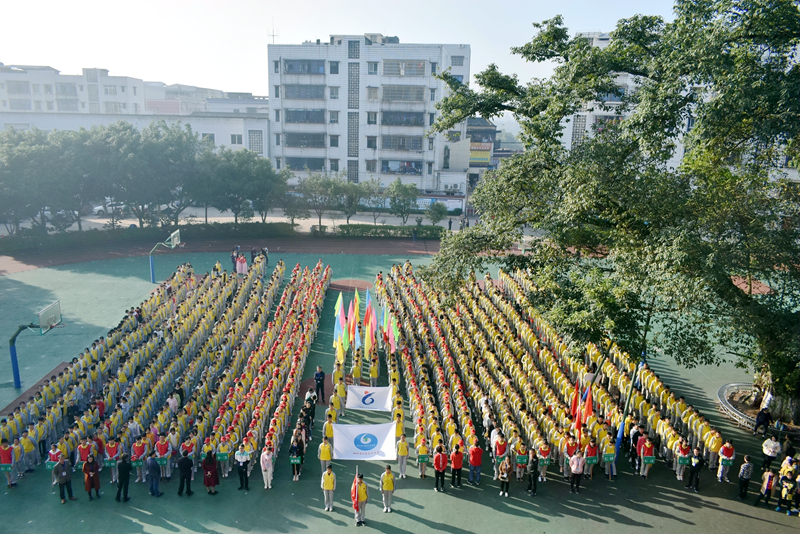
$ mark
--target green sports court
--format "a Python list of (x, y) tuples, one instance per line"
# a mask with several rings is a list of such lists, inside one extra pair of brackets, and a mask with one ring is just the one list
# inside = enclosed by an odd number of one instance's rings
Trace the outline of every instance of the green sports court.
[[(686, 490), (661, 463), (656, 465), (648, 482), (633, 474), (624, 461), (618, 461), (619, 479), (611, 483), (598, 474), (584, 484), (581, 495), (571, 495), (567, 483), (550, 468), (552, 477), (540, 484), (535, 498), (525, 494), (523, 483), (511, 482), (510, 498), (499, 497), (497, 483), (492, 481), (488, 455), (484, 455), (482, 485), (434, 493), (432, 477), (419, 480), (414, 459), (409, 462), (408, 479), (398, 480), (392, 514), (383, 513), (377, 481), (386, 465), (375, 462), (358, 462), (371, 492), (364, 530), (398, 533), (437, 532), (590, 532), (594, 533), (647, 532), (788, 532), (797, 528), (797, 518), (752, 505), (758, 485), (755, 474), (747, 503), (738, 500), (735, 473), (731, 474), (732, 484), (718, 483), (712, 473), (703, 471), (699, 496)], [(129, 503), (117, 503), (107, 470), (101, 474), (102, 498), (89, 503), (78, 472), (73, 477), (73, 488), (78, 501), (62, 505), (43, 465), (24, 477), (14, 490), (3, 489), (0, 504), (4, 533), (90, 533), (340, 532), (355, 529), (349, 493), (357, 463), (333, 460), (338, 481), (333, 512), (325, 512), (316, 452), (324, 410), (317, 410), (317, 421), (303, 474), (298, 482), (293, 482), (285, 445), (277, 458), (273, 490), (265, 491), (256, 467), (249, 492), (238, 491), (236, 478), (222, 479), (216, 497), (202, 491), (202, 476), (196, 478), (193, 497), (177, 496), (177, 478), (161, 484), (162, 498), (150, 497), (145, 484), (132, 483)], [(25, 331), (16, 339), (23, 389), (14, 390), (7, 348), (0, 360), (0, 405), (5, 406), (62, 362), (69, 360), (118, 323), (127, 309), (140, 303), (152, 289), (146, 256), (126, 257), (44, 267), (0, 276), (0, 330), (8, 338), (20, 324), (30, 323), (41, 308), (59, 299), (65, 325), (44, 335)], [(738, 459), (746, 452), (760, 459), (760, 443), (745, 429), (737, 429), (716, 412), (716, 391), (722, 384), (748, 380), (751, 376), (730, 364), (686, 370), (669, 361), (651, 360), (651, 365), (675, 392), (683, 395), (735, 443)], [(374, 280), (375, 274), (409, 258), (415, 266), (429, 262), (430, 256), (286, 253), (270, 250), (270, 265), (283, 258), (289, 272), (295, 264), (312, 267), (320, 259), (333, 270), (332, 280)], [(305, 366), (303, 381), (312, 377), (317, 364), (329, 373), (333, 363), (333, 308), (339, 291), (329, 291), (318, 335)], [(170, 252), (156, 257), (156, 279), (163, 280), (181, 263), (190, 262), (198, 275), (210, 270), (217, 260), (228, 270), (231, 264), (227, 252)], [(388, 423), (389, 414), (348, 411), (346, 423)], [(299, 408), (298, 400), (290, 420), (295, 421)], [(407, 420), (406, 435), (414, 434)], [(386, 385), (385, 368), (379, 384)]]

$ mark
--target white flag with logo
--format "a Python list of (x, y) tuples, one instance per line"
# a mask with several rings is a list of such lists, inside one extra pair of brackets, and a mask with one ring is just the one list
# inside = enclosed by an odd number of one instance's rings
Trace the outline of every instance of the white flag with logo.
[(355, 425), (333, 424), (333, 458), (339, 460), (396, 460), (395, 436), (396, 422), (373, 425)]
[(392, 411), (391, 398), (391, 387), (366, 387), (350, 385), (347, 390), (346, 409), (381, 411)]

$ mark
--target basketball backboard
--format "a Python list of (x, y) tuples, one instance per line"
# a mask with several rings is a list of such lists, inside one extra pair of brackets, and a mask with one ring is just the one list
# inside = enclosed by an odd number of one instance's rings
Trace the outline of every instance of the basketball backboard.
[(39, 322), (40, 335), (44, 335), (52, 329), (61, 324), (62, 320), (60, 302), (58, 300), (44, 308), (37, 314)]

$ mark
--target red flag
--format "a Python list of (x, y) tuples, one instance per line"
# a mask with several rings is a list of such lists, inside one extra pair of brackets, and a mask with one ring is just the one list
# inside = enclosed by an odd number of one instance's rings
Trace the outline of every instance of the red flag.
[(587, 388), (587, 392), (586, 399), (583, 412), (583, 417), (586, 419), (592, 415), (593, 415), (593, 405), (592, 398), (591, 383)]
[(358, 475), (356, 474), (351, 490), (351, 500), (353, 504), (353, 509), (357, 512), (359, 511), (358, 500)]
[(580, 391), (578, 382), (576, 380), (575, 388), (571, 404), (571, 415), (575, 418), (577, 414), (580, 396)]

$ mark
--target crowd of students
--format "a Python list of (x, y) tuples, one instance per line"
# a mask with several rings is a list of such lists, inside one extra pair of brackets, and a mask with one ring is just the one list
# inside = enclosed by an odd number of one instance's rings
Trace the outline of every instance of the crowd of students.
[[(563, 340), (536, 312), (524, 295), (535, 288), (525, 272), (501, 273), (498, 286), (487, 276), (482, 286), (473, 279), (454, 299), (453, 307), (442, 306), (436, 293), (414, 275), (410, 262), (376, 278), (376, 292), (403, 332), (399, 353), (404, 362), (409, 399), (417, 430), (414, 438), (418, 456), (426, 459), (433, 445), (435, 472), (440, 472), (436, 463), (462, 466), (460, 454), (467, 448), (471, 482), (479, 477), (479, 453), (475, 449), (476, 465), (471, 450), (479, 445), (468, 407), (453, 418), (453, 409), (474, 402), (493, 464), (493, 478), (500, 481), (500, 494), (507, 497), (510, 477), (527, 482), (527, 491), (535, 496), (538, 483), (547, 482), (548, 468), (561, 474), (571, 482), (571, 491), (580, 492), (581, 480), (592, 479), (597, 466), (611, 481), (616, 478), (618, 463), (616, 441), (618, 431), (622, 430), (622, 448), (633, 469), (646, 480), (658, 459), (688, 488), (698, 492), (700, 475), (706, 465), (720, 482), (727, 482), (736, 453), (731, 440), (723, 438), (704, 416), (669, 389), (645, 363), (637, 365), (618, 346), (608, 343), (601, 349), (590, 343), (580, 358), (568, 357)], [(786, 455), (780, 471), (769, 477), (768, 465), (764, 475), (771, 492), (785, 496), (782, 511), (792, 501), (797, 508), (797, 471), (791, 455)], [(739, 469), (741, 498), (746, 498), (752, 467), (748, 457)], [(419, 395), (417, 383), (420, 373), (426, 378), (425, 393)], [(436, 491), (444, 490), (444, 476), (437, 474)], [(628, 394), (630, 398), (628, 417), (622, 417)], [(420, 475), (424, 476), (426, 463), (420, 462)], [(443, 420), (437, 412), (437, 404), (443, 408)], [(440, 423), (446, 420), (444, 437), (441, 432)]]
[(13, 417), (1, 421), (0, 465), (10, 488), (42, 462), (53, 471), (53, 485), (60, 485), (62, 503), (72, 495), (71, 472), (82, 469), (90, 499), (105, 466), (110, 468), (110, 483), (116, 483), (127, 501), (129, 475), (134, 474), (137, 482), (150, 482), (150, 494), (160, 497), (159, 482), (170, 480), (174, 467), (181, 471), (180, 493), (192, 494), (190, 480), (201, 467), (208, 493), (215, 494), (219, 476), (227, 477), (232, 465), (238, 465), (242, 486), (247, 487), (245, 475), (261, 460), (256, 453), (259, 446), (277, 451), (301, 377), (308, 350), (314, 338), (331, 272), (320, 263), (312, 270), (295, 267), (270, 323), (270, 311), (284, 277), (285, 266), (281, 260), (264, 287), (266, 257), (259, 255), (247, 271), (233, 277), (218, 269), (196, 281), (190, 264), (183, 265), (136, 310), (128, 313), (120, 325), (43, 386), (28, 410), (17, 409)]

